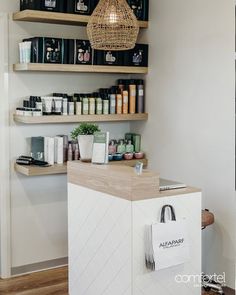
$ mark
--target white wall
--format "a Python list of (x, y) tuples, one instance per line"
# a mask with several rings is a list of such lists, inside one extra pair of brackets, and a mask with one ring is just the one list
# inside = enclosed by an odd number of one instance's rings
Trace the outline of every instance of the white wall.
[[(68, 134), (75, 125), (61, 125), (27, 126), (16, 124), (12, 119), (15, 108), (21, 104), (24, 97), (31, 95), (39, 95), (48, 94), (54, 92), (66, 92), (68, 93), (93, 91), (101, 87), (105, 87), (113, 85), (118, 78), (122, 78), (121, 75), (76, 74), (51, 73), (49, 74), (43, 73), (13, 73), (11, 64), (18, 62), (18, 42), (26, 37), (35, 36), (48, 36), (70, 38), (82, 38), (86, 37), (85, 28), (81, 28), (77, 27), (18, 22), (9, 21), (9, 43), (10, 47), (9, 58), (10, 70), (9, 81), (10, 115), (11, 119), (10, 128), (10, 148), (11, 170), (11, 241), (12, 267), (17, 267), (60, 258), (67, 257), (67, 207), (66, 176), (60, 176), (38, 177), (28, 178), (15, 173), (13, 167), (14, 159), (21, 154), (26, 154), (29, 149), (26, 138), (33, 136), (47, 135)], [(129, 123), (121, 124), (105, 124), (101, 125), (102, 129), (110, 131), (112, 137), (122, 138), (125, 132), (129, 131)], [(9, 1), (5, 0), (0, 2), (0, 11), (13, 12), (19, 10), (19, 0)]]
[[(234, 0), (197, 0), (151, 0), (151, 23), (144, 39), (150, 40), (150, 70), (147, 83), (148, 92), (147, 109), (151, 115), (148, 124), (134, 124), (135, 128), (144, 133), (144, 140), (152, 168), (161, 172), (162, 176), (181, 180), (193, 185), (203, 188), (203, 197), (204, 207), (209, 207), (215, 214), (217, 223), (204, 233), (204, 257), (203, 261), (204, 271), (211, 273), (226, 271), (229, 286), (234, 285), (234, 255), (235, 243), (233, 233), (235, 227), (234, 162)], [(11, 179), (12, 227), (12, 267), (67, 256), (66, 210), (66, 176), (27, 178), (15, 174), (12, 168)], [(105, 75), (87, 75), (19, 73), (10, 72), (10, 89), (11, 113), (25, 95), (41, 94), (53, 91), (87, 91), (95, 87), (110, 85), (118, 77)], [(10, 22), (10, 64), (17, 62), (17, 43), (22, 37), (38, 35), (73, 37), (81, 37), (85, 30), (74, 27)], [(25, 138), (34, 135), (52, 135), (71, 131), (72, 126), (20, 126), (11, 121), (11, 144), (10, 151), (12, 160), (27, 149)], [(0, 11), (18, 11), (18, 0), (0, 1)], [(112, 134), (120, 135), (128, 128), (128, 124), (112, 125)]]
[(144, 127), (134, 124), (138, 130), (143, 132), (151, 167), (161, 172), (162, 177), (183, 181), (203, 189), (203, 206), (212, 210), (216, 218), (215, 224), (203, 233), (203, 270), (208, 273), (221, 272), (226, 272), (227, 284), (233, 288), (235, 281), (234, 271), (235, 247), (235, 205), (234, 178), (235, 161), (234, 156), (235, 130), (234, 126), (235, 116), (234, 98), (235, 94), (234, 29), (234, 0), (177, 0), (151, 0), (151, 23), (147, 34), (150, 44), (150, 70), (147, 83), (148, 90), (147, 99), (147, 108), (151, 118)]
[(10, 185), (9, 180), (9, 174), (10, 170), (9, 165), (9, 116), (8, 83), (9, 79), (8, 78), (8, 17), (6, 13), (0, 13), (0, 94), (0, 138), (1, 144), (0, 163), (1, 161), (0, 170), (0, 238), (0, 276), (3, 278), (8, 277), (10, 273), (9, 265), (10, 263), (10, 247), (9, 243), (10, 239), (10, 214), (9, 209), (10, 205), (9, 190)]

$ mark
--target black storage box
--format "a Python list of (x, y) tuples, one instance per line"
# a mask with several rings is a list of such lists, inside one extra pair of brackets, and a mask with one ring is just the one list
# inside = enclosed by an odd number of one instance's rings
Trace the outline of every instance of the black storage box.
[(51, 11), (52, 12), (66, 12), (65, 5), (65, 0), (21, 0), (20, 3), (20, 10), (30, 9), (31, 10)]
[(93, 58), (92, 49), (89, 41), (87, 40), (68, 40), (68, 63), (71, 64), (86, 64), (91, 65), (93, 60)]
[(129, 51), (124, 51), (124, 66), (135, 66), (144, 67), (148, 67), (148, 45), (144, 44), (136, 44), (134, 49), (128, 50)]
[(100, 0), (91, 0), (92, 2), (92, 12), (93, 12)]
[(20, 0), (20, 8), (21, 12), (23, 10), (29, 9), (30, 10), (40, 10), (40, 4), (41, 4), (40, 0)]
[(68, 40), (55, 38), (45, 37), (34, 37), (36, 38), (32, 38), (23, 40), (24, 41), (30, 41), (32, 42), (31, 49), (31, 62), (34, 63), (45, 63), (60, 64), (64, 64), (68, 63)]
[(34, 0), (37, 2), (41, 1), (40, 8), (43, 11), (60, 12), (66, 12), (65, 5), (65, 0)]
[(123, 64), (123, 56), (122, 52), (118, 51), (108, 51), (98, 50), (94, 50), (94, 64), (97, 65), (105, 65), (118, 66), (122, 66)]
[(67, 12), (70, 13), (75, 14), (79, 14), (90, 15), (92, 13), (93, 7), (93, 0), (67, 0)]
[(148, 21), (149, 15), (149, 0), (127, 0), (129, 5), (131, 8), (137, 19), (143, 21)]

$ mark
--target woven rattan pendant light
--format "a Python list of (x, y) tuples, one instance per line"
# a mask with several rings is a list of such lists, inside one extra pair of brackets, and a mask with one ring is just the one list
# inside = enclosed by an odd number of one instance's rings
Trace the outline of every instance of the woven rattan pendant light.
[(134, 48), (137, 38), (139, 30), (138, 22), (136, 18), (128, 4), (126, 0), (100, 0), (91, 17), (88, 23), (87, 27), (87, 31), (89, 39), (91, 43), (92, 48), (100, 50), (109, 50), (113, 51), (117, 50), (126, 50)]

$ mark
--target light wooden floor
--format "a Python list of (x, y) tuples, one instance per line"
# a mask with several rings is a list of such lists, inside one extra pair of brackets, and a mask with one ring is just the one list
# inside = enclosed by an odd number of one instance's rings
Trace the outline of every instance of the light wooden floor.
[[(61, 268), (55, 269), (47, 271), (35, 273), (14, 278), (6, 280), (0, 280), (0, 295), (68, 295), (68, 267), (63, 267)], [(232, 290), (228, 289), (225, 291), (225, 295), (233, 295), (236, 293)], [(207, 293), (203, 292), (202, 295), (213, 295), (216, 293)]]
[(62, 267), (64, 268), (60, 268), (42, 272), (35, 273), (14, 278), (7, 280), (0, 280), (0, 295), (60, 295), (68, 295), (68, 271), (67, 267)]

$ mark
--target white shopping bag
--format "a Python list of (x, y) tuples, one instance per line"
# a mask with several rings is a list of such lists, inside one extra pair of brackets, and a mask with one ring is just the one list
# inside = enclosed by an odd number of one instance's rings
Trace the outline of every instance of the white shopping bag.
[[(186, 223), (184, 219), (176, 219), (175, 213), (173, 207), (169, 205), (167, 205), (162, 208), (161, 215), (161, 223), (156, 223), (151, 225), (151, 240), (153, 251), (154, 269), (159, 270), (171, 267), (178, 265), (183, 264), (189, 261), (190, 257), (189, 248), (189, 244)], [(169, 209), (171, 214), (171, 220), (166, 220), (165, 215), (166, 209)]]

